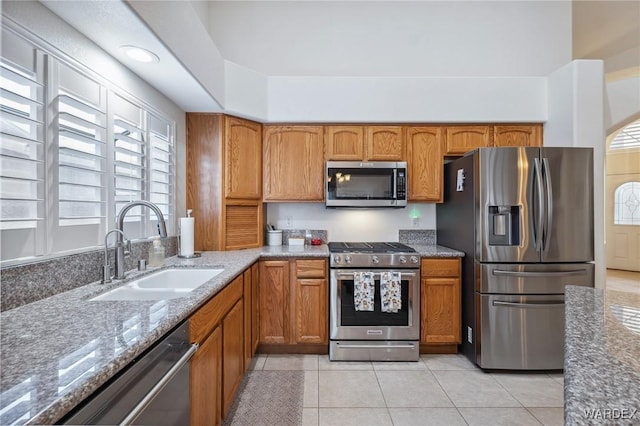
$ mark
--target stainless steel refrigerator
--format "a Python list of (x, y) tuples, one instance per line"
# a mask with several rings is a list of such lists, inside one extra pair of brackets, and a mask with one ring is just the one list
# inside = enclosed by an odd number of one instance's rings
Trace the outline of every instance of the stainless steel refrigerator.
[(461, 352), (483, 369), (533, 370), (563, 369), (564, 321), (564, 286), (569, 285), (594, 286), (594, 276), (593, 197), (593, 153), (591, 148), (509, 148), (481, 148), (444, 165), (444, 203), (437, 205), (437, 243), (465, 252), (462, 262), (462, 337)]

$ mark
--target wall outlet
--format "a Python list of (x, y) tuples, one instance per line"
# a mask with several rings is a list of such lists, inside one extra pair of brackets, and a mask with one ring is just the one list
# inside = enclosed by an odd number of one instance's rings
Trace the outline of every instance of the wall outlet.
[(473, 336), (473, 331), (471, 327), (467, 327), (467, 337), (468, 343), (473, 343), (473, 339), (472, 334)]
[(412, 218), (412, 226), (415, 228), (419, 228), (420, 224), (420, 219), (419, 217), (416, 217)]
[(287, 216), (286, 219), (286, 227), (291, 228), (293, 225), (293, 217), (291, 216)]

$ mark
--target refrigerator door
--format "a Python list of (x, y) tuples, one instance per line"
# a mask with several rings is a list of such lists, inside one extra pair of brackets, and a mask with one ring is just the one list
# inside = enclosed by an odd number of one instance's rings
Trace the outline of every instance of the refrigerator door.
[(476, 207), (478, 211), (476, 243), (476, 260), (483, 262), (506, 262), (521, 263), (526, 262), (535, 263), (540, 261), (540, 253), (542, 232), (543, 183), (539, 156), (540, 152), (539, 148), (517, 148), (481, 148), (476, 153), (476, 165), (474, 179), (475, 192), (479, 194)]
[(593, 201), (593, 150), (589, 148), (541, 148), (541, 160), (543, 173), (544, 193), (544, 218), (542, 238), (542, 262), (586, 262), (594, 260), (594, 224)]

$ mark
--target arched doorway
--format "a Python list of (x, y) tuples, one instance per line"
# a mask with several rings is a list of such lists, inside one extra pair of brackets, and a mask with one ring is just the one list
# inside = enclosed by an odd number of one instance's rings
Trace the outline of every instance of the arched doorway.
[(605, 199), (607, 274), (607, 287), (611, 282), (615, 285), (630, 286), (629, 290), (640, 292), (640, 118), (624, 127), (618, 132), (608, 139), (606, 161), (606, 176)]

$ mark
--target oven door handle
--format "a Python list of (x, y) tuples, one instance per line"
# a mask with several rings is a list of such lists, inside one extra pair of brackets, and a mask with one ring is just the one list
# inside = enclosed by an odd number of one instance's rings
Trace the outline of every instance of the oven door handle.
[[(338, 272), (334, 275), (338, 280), (346, 278), (347, 279), (353, 279), (354, 277), (354, 273), (357, 272), (361, 272), (359, 271), (353, 271), (351, 272)], [(388, 271), (395, 272), (399, 272), (401, 275), (401, 277), (416, 277), (418, 273), (414, 272), (405, 272), (397, 270), (391, 270), (391, 269)], [(372, 272), (374, 279), (375, 277), (379, 277), (381, 276), (381, 272)]]
[(374, 349), (389, 348), (411, 348), (411, 349), (415, 348), (415, 344), (397, 345), (378, 345), (356, 344), (339, 344), (340, 349), (341, 348), (353, 349), (360, 348)]

